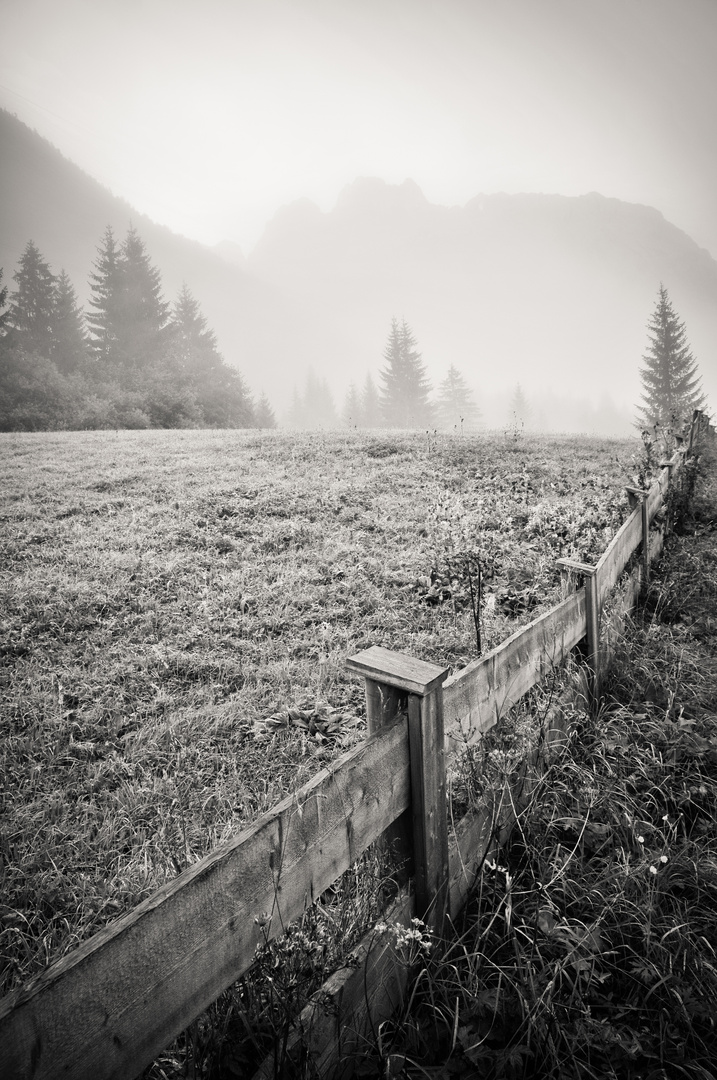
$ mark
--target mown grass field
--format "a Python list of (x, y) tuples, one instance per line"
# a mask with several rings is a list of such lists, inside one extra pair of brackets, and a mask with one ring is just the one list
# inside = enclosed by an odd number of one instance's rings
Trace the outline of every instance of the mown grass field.
[(559, 556), (596, 559), (628, 511), (623, 487), (636, 479), (639, 442), (494, 434), (471, 438), (391, 434), (315, 434), (151, 431), (5, 435), (0, 440), (2, 579), (0, 653), (2, 807), (0, 820), (2, 993), (7, 993), (268, 808), (362, 734), (363, 689), (343, 671), (345, 657), (373, 643), (459, 668), (476, 655), (476, 632), (471, 593), (479, 561), (484, 589), (479, 619), (486, 650), (560, 598)]

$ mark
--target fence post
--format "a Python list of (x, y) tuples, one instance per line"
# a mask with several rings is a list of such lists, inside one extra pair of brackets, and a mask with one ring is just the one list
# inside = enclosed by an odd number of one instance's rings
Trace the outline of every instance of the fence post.
[(639, 502), (641, 506), (642, 540), (642, 579), (641, 586), (643, 591), (649, 586), (650, 574), (649, 531), (648, 498), (649, 491), (631, 486), (626, 488), (631, 510), (634, 510)]
[(557, 561), (564, 574), (580, 574), (584, 579), (586, 603), (587, 652), (587, 662), (590, 673), (590, 694), (592, 707), (596, 708), (600, 700), (601, 686), (600, 640), (599, 636), (600, 616), (597, 567), (574, 560), (562, 558)]
[(412, 799), (412, 848), (417, 915), (432, 929), (440, 931), (448, 905), (448, 829), (446, 795), (446, 775), (442, 685), (448, 674), (448, 669), (379, 647), (374, 646), (347, 659), (346, 667), (365, 678), (370, 731), (374, 731), (394, 717), (405, 700), (408, 714)]

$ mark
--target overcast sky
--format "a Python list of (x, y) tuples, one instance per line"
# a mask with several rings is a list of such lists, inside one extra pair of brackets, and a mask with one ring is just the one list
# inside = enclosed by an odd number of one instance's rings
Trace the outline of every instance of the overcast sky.
[(717, 0), (106, 0), (3, 0), (0, 18), (0, 102), (114, 192), (157, 221), (206, 244), (235, 239), (248, 252), (278, 207), (304, 195), (330, 210), (341, 188), (358, 176), (378, 176), (392, 183), (412, 177), (432, 202), (461, 205), (480, 192), (600, 193), (654, 206), (717, 257)]

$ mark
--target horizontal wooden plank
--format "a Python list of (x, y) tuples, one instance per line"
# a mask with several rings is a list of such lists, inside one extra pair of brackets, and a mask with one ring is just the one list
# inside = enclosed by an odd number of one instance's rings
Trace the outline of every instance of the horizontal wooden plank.
[(585, 589), (580, 589), (515, 634), (485, 656), (473, 662), (445, 682), (443, 689), (444, 720), (448, 754), (456, 753), (464, 743), (477, 738), (496, 723), (501, 715), (566, 658), (570, 651), (586, 634)]
[(673, 482), (676, 480), (682, 465), (682, 455), (677, 453), (671, 458), (673, 469), (662, 468), (659, 475), (650, 488), (647, 499), (648, 515), (650, 522), (663, 504), (669, 488), (671, 471)]
[(601, 607), (608, 595), (619, 579), (635, 551), (639, 549), (642, 543), (642, 507), (638, 505), (618, 531), (597, 564), (598, 592), (599, 603)]
[(191, 868), (40, 975), (32, 984), (0, 1002), (0, 1074), (17, 1080), (72, 1076), (74, 1080), (134, 1077), (251, 964), (257, 943), (282, 932), (282, 927), (301, 915), (305, 906), (324, 891), (411, 804), (407, 720), (403, 716), (320, 773), (249, 828)]
[[(252, 1080), (274, 1080), (275, 1076), (294, 1074), (287, 1066), (287, 1058), (295, 1063), (310, 1062), (312, 1074), (327, 1080), (350, 1078), (364, 1060), (361, 1051), (382, 1023), (390, 1018), (402, 1003), (408, 981), (409, 970), (404, 958), (394, 949), (395, 935), (378, 933), (373, 927), (352, 951), (349, 963), (330, 976), (303, 1010), (287, 1040), (283, 1063), (270, 1054), (255, 1074)], [(380, 918), (387, 927), (409, 928), (415, 912), (415, 896), (406, 888)]]
[(426, 695), (448, 676), (448, 668), (419, 660), (407, 655), (377, 646), (373, 646), (347, 659), (345, 663), (349, 670), (380, 683), (388, 684), (418, 695)]

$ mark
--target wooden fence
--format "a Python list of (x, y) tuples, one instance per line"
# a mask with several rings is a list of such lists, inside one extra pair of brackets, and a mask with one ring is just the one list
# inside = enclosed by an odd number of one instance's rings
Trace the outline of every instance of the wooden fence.
[[(403, 850), (414, 876), (384, 917), (405, 926), (417, 915), (434, 928), (461, 910), (494, 832), (487, 814), (471, 812), (450, 832), (447, 818), (446, 767), (453, 754), (497, 723), (501, 715), (557, 666), (585, 638), (593, 693), (599, 693), (601, 666), (620, 618), (629, 610), (662, 544), (664, 507), (668, 489), (684, 481), (684, 463), (707, 420), (696, 411), (689, 432), (648, 492), (631, 492), (634, 510), (595, 566), (562, 562), (567, 587), (577, 577), (585, 582), (560, 603), (453, 677), (447, 669), (374, 646), (347, 660), (348, 668), (366, 681), (368, 738), (250, 826), (0, 1003), (0, 1075), (7, 1080), (133, 1078), (251, 965), (257, 944), (275, 938), (354, 863), (371, 843), (388, 834)], [(299, 1019), (288, 1046), (309, 1054), (320, 1075), (328, 1077), (341, 1059), (340, 1075), (348, 1075), (348, 1060), (368, 1028), (387, 1016), (400, 999), (407, 971), (389, 945), (369, 934), (354, 952), (354, 963), (332, 976)], [(601, 628), (601, 612), (607, 597), (616, 595), (614, 616)], [(275, 1064), (269, 1060), (256, 1076), (273, 1076)]]

